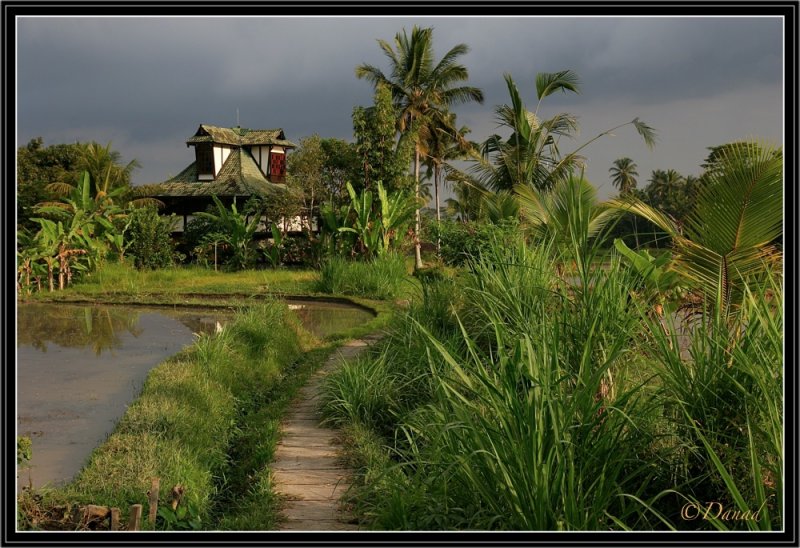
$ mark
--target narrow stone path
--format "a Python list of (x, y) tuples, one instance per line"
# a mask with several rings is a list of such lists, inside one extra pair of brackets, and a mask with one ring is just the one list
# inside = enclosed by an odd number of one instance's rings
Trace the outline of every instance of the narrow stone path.
[(342, 361), (352, 358), (379, 339), (379, 335), (371, 335), (347, 343), (338, 349), (299, 391), (296, 399), (290, 406), (282, 425), (282, 438), (278, 444), (272, 469), (274, 489), (276, 493), (286, 496), (288, 500), (283, 512), (286, 519), (280, 526), (280, 530), (317, 531), (358, 530), (358, 526), (349, 522), (352, 518), (341, 511), (339, 501), (348, 487), (352, 471), (344, 468), (339, 461), (340, 446), (336, 443), (337, 430), (321, 427), (317, 410), (322, 382), (327, 374), (339, 367)]

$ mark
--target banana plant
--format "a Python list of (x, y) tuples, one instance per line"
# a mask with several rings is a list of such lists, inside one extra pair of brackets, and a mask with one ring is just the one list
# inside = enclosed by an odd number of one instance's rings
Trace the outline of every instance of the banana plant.
[(348, 242), (342, 242), (340, 236), (353, 236), (339, 231), (345, 223), (350, 211), (349, 205), (336, 208), (329, 204), (324, 204), (320, 207), (321, 229), (321, 236), (329, 254), (333, 255), (337, 253), (341, 245)]
[(681, 278), (678, 273), (669, 269), (669, 265), (672, 260), (672, 255), (668, 252), (656, 257), (651, 256), (646, 250), (634, 251), (627, 246), (622, 239), (614, 239), (614, 245), (617, 250), (625, 259), (628, 264), (640, 275), (644, 285), (645, 298), (653, 303), (653, 311), (660, 317), (664, 315), (664, 305), (667, 300), (671, 300), (678, 296), (681, 290)]
[(402, 234), (404, 230), (412, 221), (419, 204), (414, 197), (402, 192), (388, 195), (381, 181), (378, 181), (377, 188), (381, 211), (381, 216), (380, 220), (382, 245), (379, 249), (379, 253), (383, 255), (387, 254), (392, 246), (396, 242), (398, 234)]
[[(76, 215), (66, 227), (62, 221), (55, 222), (48, 219), (38, 218), (32, 219), (39, 223), (42, 228), (36, 237), (49, 257), (55, 257), (59, 265), (58, 277), (59, 281), (59, 289), (63, 289), (71, 282), (73, 269), (80, 270), (86, 270), (75, 262), (77, 256), (88, 255), (93, 247), (91, 238), (85, 234), (86, 222), (81, 215)], [(50, 283), (52, 289), (52, 268), (50, 268)]]
[(282, 263), (282, 256), (281, 251), (283, 247), (284, 236), (278, 228), (275, 223), (271, 223), (271, 231), (273, 238), (272, 245), (265, 248), (264, 252), (267, 259), (273, 268), (277, 268)]
[(347, 189), (351, 199), (350, 210), (354, 213), (353, 222), (353, 226), (345, 226), (338, 228), (339, 232), (344, 232), (353, 233), (357, 236), (361, 254), (367, 256), (371, 256), (378, 252), (381, 228), (380, 221), (372, 219), (373, 209), (373, 196), (371, 191), (365, 189), (359, 196), (355, 191), (350, 182), (347, 182)]
[(125, 233), (130, 225), (130, 220), (126, 220), (124, 226), (120, 229), (108, 219), (104, 217), (100, 217), (96, 220), (103, 230), (103, 235), (113, 251), (117, 253), (118, 257), (120, 263), (124, 262), (126, 252), (131, 243), (125, 241)]
[(252, 250), (253, 238), (260, 220), (257, 216), (248, 221), (246, 216), (238, 212), (235, 202), (231, 206), (230, 211), (225, 207), (216, 195), (211, 195), (217, 208), (217, 213), (200, 212), (196, 213), (197, 216), (209, 219), (216, 223), (224, 235), (224, 241), (231, 247), (233, 254), (229, 262), (239, 269), (246, 269), (252, 261)]

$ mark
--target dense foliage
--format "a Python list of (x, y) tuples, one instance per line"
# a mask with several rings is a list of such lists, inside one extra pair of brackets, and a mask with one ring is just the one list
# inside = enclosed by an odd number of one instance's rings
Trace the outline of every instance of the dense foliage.
[(133, 258), (135, 267), (139, 269), (154, 269), (164, 268), (172, 265), (174, 260), (174, 244), (171, 235), (175, 222), (175, 218), (160, 216), (154, 206), (135, 208), (129, 213), (127, 236), (128, 241), (127, 252)]
[[(520, 530), (780, 529), (782, 525), (782, 285), (779, 262), (749, 263), (748, 278), (710, 280), (697, 274), (710, 266), (696, 248), (678, 238), (674, 256), (651, 257), (623, 248), (605, 264), (597, 263), (601, 240), (590, 235), (598, 221), (584, 186), (577, 182), (558, 188), (562, 200), (542, 200), (531, 242), (495, 238), (453, 278), (430, 279), (408, 313), (401, 316), (380, 351), (347, 365), (328, 379), (324, 409), (329, 421), (348, 428), (360, 486), (351, 499), (368, 528), (412, 530), (467, 529)], [(753, 226), (765, 252), (774, 253), (768, 246), (781, 201), (772, 188), (778, 172), (763, 168), (773, 162), (767, 154), (762, 163), (731, 157), (707, 198), (721, 215), (707, 228), (706, 238), (735, 222)], [(707, 520), (688, 520), (680, 508), (702, 508), (713, 500), (746, 519), (727, 519), (715, 510)], [(688, 300), (702, 305), (684, 322), (677, 312)], [(750, 180), (754, 205), (736, 188)], [(714, 237), (714, 246), (724, 245), (724, 238)]]

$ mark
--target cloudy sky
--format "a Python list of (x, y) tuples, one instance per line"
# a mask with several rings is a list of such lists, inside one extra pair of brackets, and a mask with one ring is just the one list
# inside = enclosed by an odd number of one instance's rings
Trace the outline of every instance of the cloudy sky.
[(252, 17), (242, 18), (182, 17), (154, 18), (30, 17), (18, 19), (17, 88), (17, 137), (19, 146), (40, 135), (47, 144), (93, 140), (120, 150), (125, 161), (136, 158), (143, 166), (134, 173), (134, 184), (161, 182), (194, 160), (185, 143), (201, 123), (224, 126), (240, 125), (252, 128), (282, 127), (294, 142), (313, 134), (352, 140), (352, 107), (371, 103), (372, 85), (355, 77), (354, 68), (365, 61), (386, 70), (388, 65), (375, 40), (392, 40), (397, 32), (415, 25), (434, 27), (435, 60), (457, 43), (466, 43), (471, 51), (460, 59), (470, 72), (469, 84), (484, 90), (485, 103), (456, 106), (459, 122), (472, 128), (471, 139), (482, 140), (495, 131), (494, 106), (510, 102), (503, 78), (505, 72), (512, 74), (529, 109), (536, 108), (535, 73), (571, 69), (580, 76), (582, 92), (579, 96), (556, 95), (546, 98), (539, 112), (546, 117), (565, 110), (578, 116), (582, 132), (573, 142), (561, 144), (562, 151), (570, 151), (607, 129), (639, 117), (658, 131), (658, 145), (649, 151), (630, 125), (583, 150), (588, 160), (587, 175), (604, 197), (613, 193), (607, 172), (615, 159), (626, 156), (638, 163), (641, 188), (654, 169), (675, 169), (684, 174), (697, 174), (709, 146), (746, 138), (757, 138), (781, 145), (783, 127), (783, 20), (769, 17), (296, 17)]

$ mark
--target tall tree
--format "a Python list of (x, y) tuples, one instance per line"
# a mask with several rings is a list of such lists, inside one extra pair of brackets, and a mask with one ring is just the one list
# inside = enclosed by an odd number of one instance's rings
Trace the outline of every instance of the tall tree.
[[(619, 190), (620, 196), (626, 197), (630, 195), (637, 185), (638, 172), (636, 170), (637, 167), (631, 158), (623, 157), (618, 159), (613, 162), (613, 166), (609, 169), (612, 179), (612, 184)], [(634, 233), (637, 249), (639, 246), (638, 231), (637, 216), (633, 215)]]
[(644, 190), (647, 203), (666, 213), (678, 222), (682, 222), (687, 212), (692, 208), (686, 190), (686, 178), (674, 169), (666, 170), (653, 170), (649, 184)]
[[(433, 43), (433, 29), (414, 26), (410, 36), (405, 30), (395, 35), (394, 46), (383, 40), (377, 41), (390, 63), (389, 77), (378, 68), (368, 64), (359, 65), (355, 71), (358, 78), (365, 78), (375, 85), (384, 84), (390, 89), (396, 105), (399, 109), (398, 128), (402, 133), (418, 129), (414, 125), (431, 118), (435, 111), (443, 112), (453, 105), (470, 101), (483, 102), (483, 92), (476, 87), (455, 85), (468, 79), (467, 68), (457, 62), (457, 58), (467, 53), (469, 49), (466, 44), (458, 44), (447, 52), (438, 63), (434, 64)], [(418, 134), (415, 138), (414, 172), (416, 194), (419, 198), (420, 140)], [(422, 263), (419, 239), (420, 213), (417, 209), (415, 228), (417, 236), (415, 247), (415, 268), (422, 268)]]
[(31, 234), (40, 229), (39, 225), (30, 218), (35, 215), (34, 208), (36, 204), (50, 200), (54, 198), (53, 193), (45, 189), (52, 183), (73, 183), (79, 170), (77, 164), (80, 144), (60, 144), (45, 146), (41, 137), (37, 137), (18, 149), (17, 154), (17, 217), (18, 229), (25, 229)]
[[(465, 125), (456, 130), (456, 113), (446, 112), (443, 118), (435, 117), (421, 128), (421, 142), (425, 157), (425, 163), (427, 167), (426, 177), (433, 177), (434, 192), (437, 226), (441, 223), (440, 185), (443, 181), (444, 169), (446, 162), (467, 157), (473, 149), (472, 144), (465, 138), (470, 130)], [(437, 238), (437, 253), (440, 249), (440, 242)]]
[(345, 182), (355, 180), (359, 163), (354, 144), (335, 138), (322, 138), (321, 145), (325, 160), (323, 165), (322, 180), (327, 200), (334, 205), (341, 205), (347, 197)]
[(448, 214), (460, 221), (465, 222), (477, 220), (481, 216), (483, 203), (485, 198), (489, 192), (467, 179), (459, 177), (460, 173), (452, 173), (449, 177), (453, 185), (454, 198), (450, 198), (445, 201)]
[(363, 189), (370, 190), (380, 181), (392, 192), (404, 189), (407, 183), (406, 176), (410, 155), (406, 138), (396, 144), (398, 112), (394, 104), (391, 90), (385, 84), (377, 84), (375, 91), (373, 105), (367, 108), (359, 107), (354, 108), (352, 117), (356, 140), (355, 151), (360, 161), (360, 184), (356, 183), (353, 188), (357, 190)]
[(559, 113), (548, 119), (542, 119), (538, 114), (544, 98), (558, 92), (580, 93), (578, 76), (569, 69), (554, 73), (537, 73), (536, 80), (537, 105), (534, 111), (527, 110), (511, 74), (504, 75), (511, 101), (510, 105), (500, 105), (495, 108), (496, 119), (500, 127), (510, 130), (511, 134), (507, 139), (497, 134), (490, 136), (481, 146), (481, 156), (477, 160), (471, 172), (484, 187), (494, 190), (515, 190), (527, 187), (542, 191), (550, 189), (560, 180), (565, 180), (584, 164), (584, 158), (578, 154), (591, 143), (627, 125), (633, 125), (648, 146), (652, 147), (655, 142), (655, 131), (637, 118), (600, 133), (568, 154), (561, 155), (560, 138), (571, 138), (578, 128), (577, 119), (574, 115), (565, 112)]
[(619, 191), (622, 196), (629, 195), (631, 191), (637, 187), (637, 181), (636, 177), (638, 177), (637, 166), (630, 158), (625, 157), (617, 159), (613, 163), (613, 167), (609, 169), (612, 179), (612, 183)]
[(319, 204), (324, 193), (323, 178), (323, 168), (325, 164), (325, 156), (322, 146), (322, 140), (319, 135), (315, 134), (310, 137), (301, 139), (299, 148), (288, 158), (287, 173), (287, 186), (299, 190), (298, 195), (302, 203), (302, 216), (306, 221), (307, 236), (312, 237), (313, 220), (318, 213)]
[(579, 94), (579, 82), (576, 74), (568, 69), (557, 73), (538, 73), (536, 84), (538, 101), (535, 111), (529, 111), (524, 104), (515, 82), (510, 74), (504, 75), (512, 105), (500, 105), (495, 108), (495, 117), (500, 127), (510, 130), (512, 134), (507, 138), (494, 134), (481, 144), (481, 157), (472, 170), (482, 185), (495, 191), (506, 190), (510, 191), (527, 186), (542, 190), (551, 188), (557, 175), (568, 171), (583, 160), (575, 154), (563, 162), (559, 150), (559, 138), (571, 136), (577, 129), (577, 118), (570, 113), (559, 113), (547, 120), (542, 120), (537, 113), (544, 98), (559, 91)]
[[(79, 144), (77, 151), (76, 167), (78, 171), (89, 173), (91, 194), (96, 201), (103, 201), (115, 197), (119, 200), (126, 200), (130, 198), (131, 188), (131, 178), (133, 170), (140, 166), (137, 160), (133, 160), (124, 165), (121, 164), (121, 154), (117, 151), (112, 149), (110, 141), (106, 146), (102, 146), (95, 142)], [(76, 186), (69, 181), (59, 181), (48, 185), (47, 189), (62, 197), (69, 194)]]

